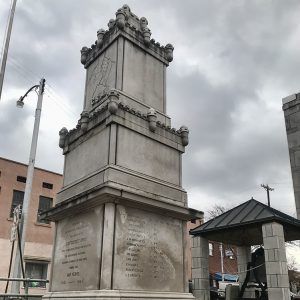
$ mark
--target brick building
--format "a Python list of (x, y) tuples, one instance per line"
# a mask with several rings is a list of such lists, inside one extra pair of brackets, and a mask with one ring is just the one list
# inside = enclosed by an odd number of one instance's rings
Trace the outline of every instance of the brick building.
[[(62, 175), (35, 167), (34, 173), (28, 220), (28, 224), (24, 256), (26, 277), (46, 279), (50, 270), (49, 265), (51, 261), (53, 237), (54, 233), (54, 225), (39, 219), (39, 213), (51, 207), (54, 203), (55, 196), (62, 186)], [(14, 161), (3, 158), (0, 158), (0, 253), (1, 257), (0, 262), (0, 277), (7, 277), (12, 246), (10, 239), (12, 223), (13, 210), (18, 204), (22, 204), (23, 200), (26, 181), (27, 165)], [(42, 294), (45, 289), (44, 284), (32, 283), (30, 293), (35, 293)], [(6, 283), (0, 281), (0, 293), (4, 292)]]
[[(209, 262), (210, 286), (216, 286), (216, 282), (214, 278), (214, 274), (221, 272), (221, 251), (219, 242), (209, 241)], [(223, 259), (223, 263), (224, 273), (236, 275), (238, 272), (236, 252), (236, 247), (231, 245), (224, 244), (222, 245)], [(191, 279), (191, 255), (191, 236), (189, 236), (189, 250), (190, 248), (189, 255), (189, 279)], [(200, 220), (198, 220), (194, 223), (188, 221), (188, 231), (200, 225)]]

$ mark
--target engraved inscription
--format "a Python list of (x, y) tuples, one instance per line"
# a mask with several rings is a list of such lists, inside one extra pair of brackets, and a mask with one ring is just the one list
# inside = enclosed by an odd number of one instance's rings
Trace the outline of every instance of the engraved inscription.
[(116, 79), (116, 73), (117, 47), (116, 41), (112, 46), (104, 52), (88, 67), (87, 71), (85, 99), (85, 109), (89, 110), (92, 106), (97, 104), (102, 101), (103, 97), (106, 95), (109, 90), (115, 87)]
[(88, 79), (88, 84), (90, 87), (90, 94), (91, 100), (97, 97), (97, 96), (101, 97), (102, 96), (107, 92), (109, 87), (108, 84), (108, 79), (111, 73), (112, 67), (115, 62), (108, 57), (104, 55), (104, 56), (102, 60), (99, 59), (96, 63), (96, 64), (91, 71), (91, 75)]
[(84, 274), (80, 274), (80, 263), (88, 261), (87, 252), (92, 245), (88, 240), (86, 236), (88, 233), (89, 228), (89, 224), (84, 222), (80, 221), (73, 220), (70, 224), (71, 228), (64, 232), (65, 238), (65, 243), (62, 247), (61, 251), (64, 256), (64, 258), (61, 263), (66, 266), (68, 271), (66, 275), (66, 279), (61, 281), (61, 284), (82, 284), (84, 276), (81, 276)]
[(53, 270), (53, 281), (51, 290), (56, 291), (79, 290), (94, 289), (98, 287), (99, 277), (95, 274), (99, 274), (100, 258), (100, 254), (102, 227), (102, 207), (99, 207), (94, 211), (62, 220), (57, 225), (57, 232)]
[(114, 288), (127, 289), (144, 290), (142, 289), (161, 291), (183, 291), (183, 256), (182, 233), (182, 221), (132, 208), (127, 208), (118, 204), (117, 210), (116, 229), (116, 248), (114, 270)]

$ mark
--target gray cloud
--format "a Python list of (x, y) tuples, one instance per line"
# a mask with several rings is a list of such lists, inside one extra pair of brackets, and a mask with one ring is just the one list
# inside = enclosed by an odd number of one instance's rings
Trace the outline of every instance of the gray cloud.
[[(142, 1), (133, 0), (127, 2), (136, 15), (147, 17), (154, 38), (163, 44), (170, 42), (175, 46), (174, 60), (168, 70), (168, 112), (177, 128), (185, 123), (190, 129), (190, 143), (184, 155), (184, 185), (190, 194), (191, 206), (206, 210), (213, 201), (217, 203), (228, 202), (236, 203), (245, 201), (253, 196), (265, 202), (266, 196), (259, 183), (273, 183), (275, 190), (272, 194), (273, 206), (292, 213), (294, 209), (287, 148), (283, 116), (281, 109), (281, 98), (299, 90), (299, 79), (298, 38), (299, 28), (297, 15), (300, 5), (299, 1), (233, 1), (209, 0), (201, 1), (191, 0), (185, 3), (179, 0), (153, 1)], [(62, 125), (70, 128), (75, 126), (82, 108), (85, 72), (79, 61), (79, 52), (82, 46), (92, 44), (96, 38), (96, 31), (101, 27), (106, 28), (108, 20), (113, 17), (116, 10), (123, 5), (123, 1), (75, 0), (51, 0), (39, 2), (29, 0), (18, 3), (11, 45), (4, 95), (10, 99), (21, 91), (26, 91), (32, 84), (36, 84), (41, 76), (45, 76), (50, 85), (47, 89), (43, 111), (37, 163), (41, 167), (62, 172), (62, 155), (57, 146), (57, 132)], [(21, 117), (5, 99), (0, 101), (0, 110), (3, 115), (0, 132), (2, 138), (7, 142), (0, 147), (0, 155), (11, 159), (24, 160), (25, 155), (20, 143), (28, 148), (31, 130), (28, 125), (25, 142), (16, 128), (33, 113), (31, 108), (26, 109), (26, 115)], [(5, 27), (7, 5), (0, 3), (0, 27)], [(13, 126), (8, 120), (15, 120), (18, 126)]]

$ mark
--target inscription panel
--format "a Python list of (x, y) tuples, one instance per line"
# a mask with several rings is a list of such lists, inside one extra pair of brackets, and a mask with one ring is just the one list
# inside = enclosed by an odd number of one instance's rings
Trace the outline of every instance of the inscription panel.
[(139, 209), (130, 208), (119, 205), (117, 206), (116, 221), (115, 252), (113, 283), (113, 289), (140, 290), (183, 292), (183, 254), (182, 231), (182, 221), (168, 217), (147, 212)]
[(54, 256), (53, 274), (52, 275), (53, 281), (51, 291), (67, 291), (86, 290), (97, 289), (99, 285), (99, 278), (101, 251), (102, 235), (103, 206), (102, 206), (95, 209), (94, 211), (68, 218), (58, 222), (57, 227), (57, 232)]

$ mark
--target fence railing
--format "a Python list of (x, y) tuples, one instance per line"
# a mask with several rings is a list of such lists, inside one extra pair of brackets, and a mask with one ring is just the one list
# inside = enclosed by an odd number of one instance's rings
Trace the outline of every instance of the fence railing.
[(46, 283), (44, 284), (49, 283), (49, 280), (42, 279), (22, 278), (6, 278), (0, 277), (0, 281), (4, 281), (8, 282), (11, 281), (15, 281), (24, 282), (24, 294), (12, 293), (0, 293), (0, 298), (6, 299), (7, 298), (24, 298), (25, 300), (31, 297), (41, 298), (44, 295), (42, 294), (28, 294), (29, 284), (31, 282)]

